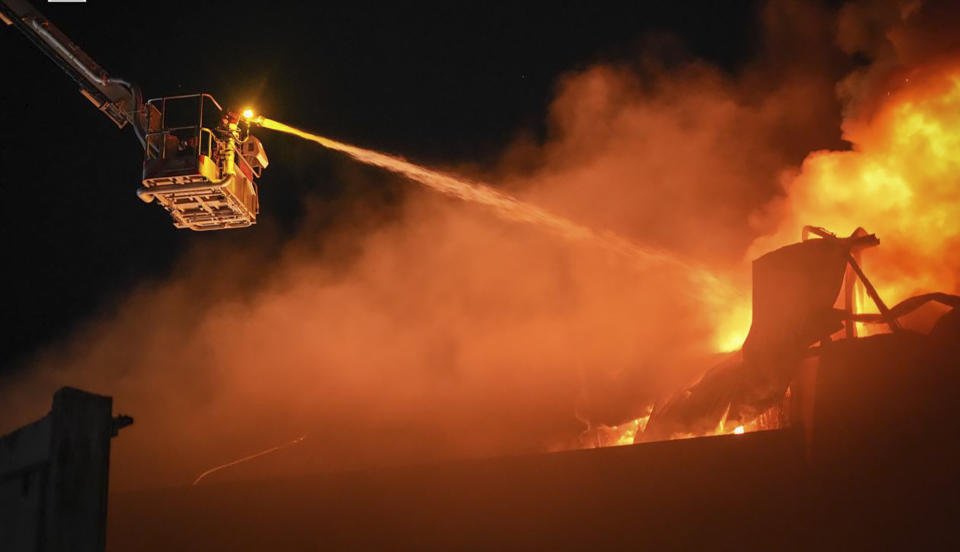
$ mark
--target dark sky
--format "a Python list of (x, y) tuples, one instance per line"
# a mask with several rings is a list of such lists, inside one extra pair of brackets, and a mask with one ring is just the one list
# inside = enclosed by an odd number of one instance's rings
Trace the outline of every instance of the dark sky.
[[(518, 131), (540, 132), (557, 77), (599, 60), (631, 60), (654, 36), (672, 35), (692, 54), (732, 71), (749, 58), (757, 37), (756, 2), (646, 2), (555, 6), (549, 10), (484, 3), (470, 9), (453, 3), (444, 8), (384, 8), (377, 3), (265, 2), (252, 9), (230, 2), (130, 2), (91, 0), (83, 4), (35, 4), (109, 73), (139, 83), (148, 98), (206, 90), (231, 107), (251, 104), (272, 118), (362, 146), (381, 149), (427, 163), (485, 162), (494, 158)], [(72, 81), (12, 28), (0, 28), (0, 46), (5, 64), (0, 95), (0, 232), (4, 250), (1, 365), (6, 373), (114, 304), (139, 283), (164, 277), (192, 244), (205, 243), (224, 248), (244, 248), (258, 232), (289, 233), (296, 229), (306, 196), (320, 197), (334, 205), (347, 191), (335, 177), (348, 161), (289, 137), (261, 132), (272, 164), (261, 181), (261, 224), (250, 229), (201, 234), (175, 229), (159, 206), (142, 204), (133, 193), (139, 184), (142, 152), (130, 129), (119, 131), (80, 95)]]

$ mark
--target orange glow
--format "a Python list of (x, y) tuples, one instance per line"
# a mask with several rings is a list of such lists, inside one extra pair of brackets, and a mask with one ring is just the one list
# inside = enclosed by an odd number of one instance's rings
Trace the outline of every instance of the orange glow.
[[(821, 225), (841, 235), (849, 235), (858, 225), (879, 236), (882, 246), (863, 252), (863, 268), (888, 306), (919, 293), (933, 291), (956, 291), (960, 262), (955, 253), (960, 230), (955, 222), (960, 215), (960, 95), (960, 63), (927, 65), (890, 84), (885, 102), (870, 116), (847, 120), (844, 125), (844, 137), (854, 145), (851, 151), (814, 151), (803, 163), (801, 173), (786, 185), (785, 218), (776, 235), (754, 242), (753, 253), (757, 254), (797, 240), (797, 229), (806, 224)], [(858, 307), (863, 312), (876, 312), (875, 305), (860, 291), (857, 296)], [(860, 335), (877, 331), (877, 326), (861, 325), (857, 328)]]
[[(869, 99), (869, 110), (847, 115), (843, 130), (850, 149), (803, 154), (835, 137), (837, 108), (833, 77), (769, 82), (777, 88), (768, 94), (758, 78), (741, 79), (704, 66), (647, 80), (616, 66), (598, 66), (566, 77), (550, 110), (548, 133), (518, 140), (496, 166), (463, 158), (452, 172), (434, 170), (390, 155), (345, 144), (264, 119), (264, 126), (295, 135), (415, 181), (401, 198), (346, 194), (336, 205), (311, 200), (301, 230), (279, 249), (271, 241), (238, 248), (202, 243), (176, 274), (127, 297), (114, 314), (43, 357), (36, 369), (117, 396), (129, 410), (162, 422), (160, 437), (147, 432), (120, 440), (117, 478), (128, 487), (160, 473), (164, 484), (190, 483), (202, 470), (228, 460), (222, 450), (243, 451), (249, 443), (278, 443), (268, 414), (296, 421), (291, 436), (318, 427), (332, 438), (306, 442), (316, 449), (302, 465), (318, 470), (446, 456), (513, 454), (542, 444), (562, 448), (628, 445), (650, 439), (736, 435), (782, 427), (791, 410), (754, 412), (712, 401), (707, 418), (688, 426), (661, 425), (649, 405), (677, 394), (742, 344), (751, 324), (750, 260), (799, 239), (803, 225), (817, 225), (846, 236), (859, 225), (880, 236), (881, 246), (864, 251), (862, 266), (889, 306), (918, 291), (957, 291), (960, 191), (960, 64), (923, 66)], [(342, 172), (344, 189), (379, 189), (371, 174)], [(49, 382), (40, 376), (5, 394), (10, 398), (36, 396)], [(854, 300), (860, 313), (876, 310), (860, 288)], [(342, 221), (328, 230), (328, 214), (343, 207)], [(455, 175), (481, 174), (495, 186)], [(859, 336), (883, 327), (858, 323)], [(240, 466), (251, 471), (270, 462), (253, 461)], [(795, 399), (807, 400), (802, 387), (794, 387)], [(826, 121), (808, 129), (807, 119)], [(151, 332), (137, 331), (149, 319)]]
[(749, 331), (751, 320), (751, 304), (748, 296), (744, 295), (724, 306), (726, 315), (719, 318), (714, 335), (713, 346), (718, 352), (732, 352), (741, 348)]
[[(799, 240), (799, 229), (808, 224), (825, 227), (844, 237), (860, 226), (881, 237), (881, 247), (864, 251), (860, 264), (888, 307), (916, 294), (935, 291), (957, 292), (960, 261), (955, 252), (960, 236), (960, 228), (954, 223), (960, 216), (960, 90), (960, 64), (927, 66), (916, 70), (890, 91), (884, 103), (871, 116), (845, 120), (844, 137), (854, 145), (851, 151), (822, 151), (811, 153), (803, 163), (801, 172), (786, 184), (787, 197), (778, 208), (785, 212), (778, 233), (756, 240), (747, 257), (754, 258), (766, 252)], [(718, 323), (714, 343), (717, 351), (732, 351), (741, 347), (751, 321), (748, 301), (726, 306)], [(712, 435), (737, 434), (778, 427), (777, 414), (768, 411), (748, 421), (727, 422), (728, 407)], [(857, 313), (875, 313), (879, 311), (858, 280), (854, 288), (852, 309)], [(885, 325), (856, 323), (856, 335), (863, 337), (889, 331)], [(703, 436), (690, 433), (674, 433), (671, 439)], [(837, 306), (842, 306), (842, 291)]]

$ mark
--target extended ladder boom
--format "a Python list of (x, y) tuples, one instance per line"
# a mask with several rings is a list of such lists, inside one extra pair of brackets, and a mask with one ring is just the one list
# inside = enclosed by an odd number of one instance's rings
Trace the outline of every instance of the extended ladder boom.
[(0, 0), (0, 20), (9, 25), (13, 25), (78, 83), (80, 92), (120, 128), (131, 123), (139, 139), (143, 144), (144, 115), (140, 91), (136, 86), (122, 79), (112, 77), (53, 24), (27, 0)]

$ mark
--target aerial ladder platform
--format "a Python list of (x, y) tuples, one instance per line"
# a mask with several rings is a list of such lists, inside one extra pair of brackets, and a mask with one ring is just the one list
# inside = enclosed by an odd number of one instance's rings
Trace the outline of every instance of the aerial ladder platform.
[(261, 142), (249, 132), (254, 120), (252, 111), (240, 112), (224, 109), (211, 94), (203, 93), (161, 97), (145, 101), (138, 86), (124, 79), (110, 75), (74, 43), (27, 0), (0, 0), (0, 22), (17, 29), (77, 83), (81, 94), (121, 129), (130, 126), (144, 150), (142, 180), (136, 194), (142, 201), (157, 203), (169, 213), (175, 227), (201, 231), (248, 227), (256, 223), (259, 207), (258, 179), (269, 162)]

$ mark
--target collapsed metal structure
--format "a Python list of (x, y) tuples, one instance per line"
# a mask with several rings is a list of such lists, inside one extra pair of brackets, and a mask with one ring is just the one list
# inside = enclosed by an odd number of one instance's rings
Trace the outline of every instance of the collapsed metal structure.
[[(928, 293), (909, 298), (892, 307), (887, 306), (861, 267), (861, 252), (880, 244), (878, 237), (859, 228), (847, 237), (840, 237), (820, 227), (803, 227), (802, 241), (765, 254), (753, 262), (752, 321), (750, 330), (741, 350), (706, 372), (699, 382), (655, 408), (643, 436), (644, 441), (662, 440), (683, 432), (707, 434), (723, 416), (734, 422), (747, 422), (767, 413), (773, 418), (768, 428), (780, 427), (798, 421), (812, 400), (808, 372), (815, 367), (808, 360), (818, 358), (838, 340), (858, 339), (858, 324), (883, 324), (894, 334), (908, 333), (897, 320), (930, 302), (937, 302), (955, 309), (960, 305), (960, 296), (943, 293)], [(858, 286), (877, 308), (877, 313), (858, 313)], [(954, 319), (953, 315), (941, 320), (941, 327)]]

